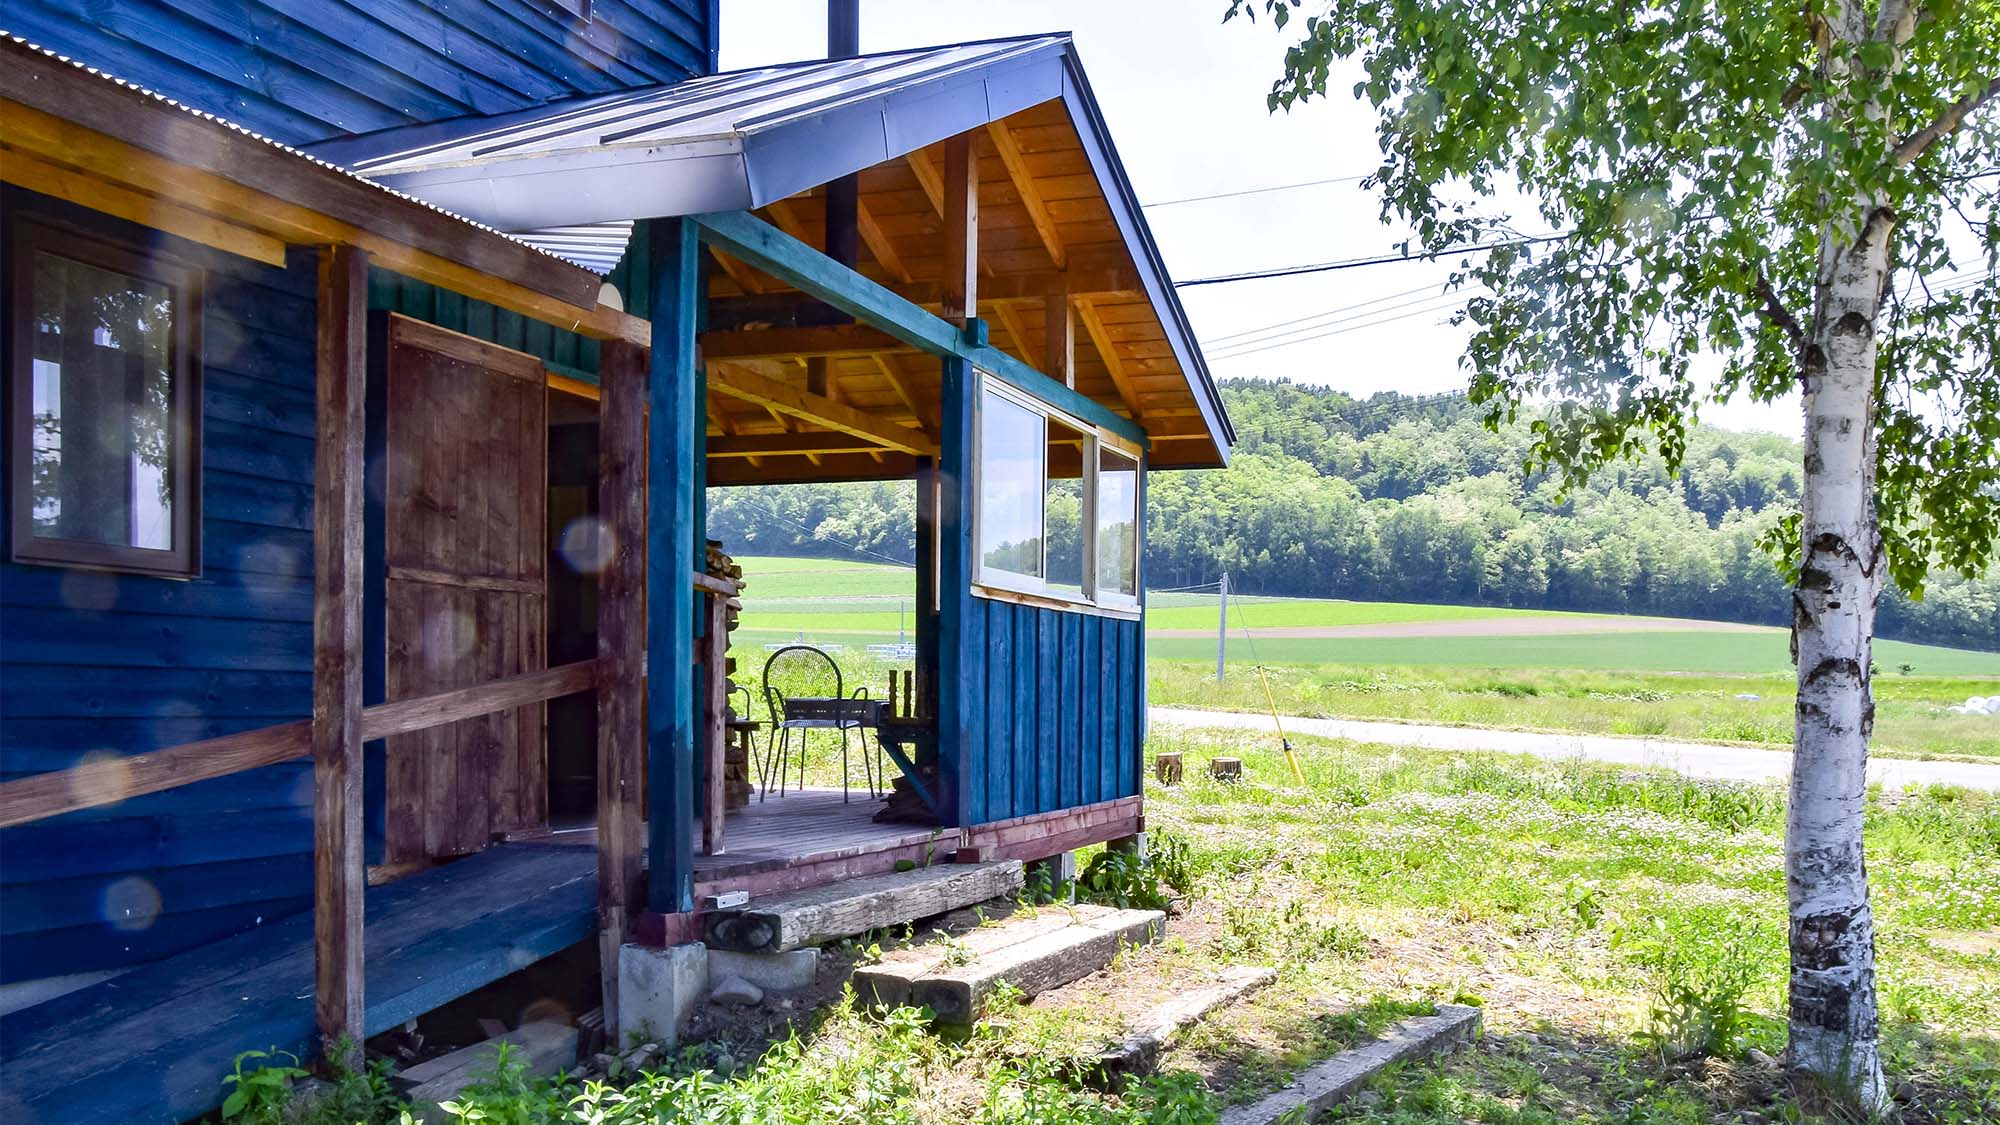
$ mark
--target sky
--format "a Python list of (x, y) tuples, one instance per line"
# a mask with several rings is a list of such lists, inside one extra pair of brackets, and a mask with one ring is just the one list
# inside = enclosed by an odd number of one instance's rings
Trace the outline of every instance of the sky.
[[(1358, 69), (1335, 70), (1327, 97), (1272, 115), (1264, 102), (1293, 35), (1240, 19), (1223, 25), (1224, 0), (861, 0), (861, 48), (870, 52), (1053, 31), (1071, 31), (1117, 148), (1169, 269), (1176, 280), (1395, 253), (1408, 229), (1381, 220), (1379, 199), (1353, 181), (1160, 206), (1192, 197), (1366, 175), (1379, 163), (1374, 110), (1349, 96)], [(1216, 376), (1286, 377), (1364, 396), (1384, 389), (1419, 395), (1464, 389), (1468, 377), (1459, 362), (1468, 332), (1448, 324), (1455, 298), (1442, 294), (1449, 263), (1412, 263), (1182, 289), (1182, 300)], [(825, 0), (721, 0), (721, 66), (730, 70), (825, 56)], [(1757, 404), (1703, 405), (1701, 419), (1732, 428), (1797, 434), (1801, 427), (1797, 401)], [(1520, 212), (1517, 229), (1541, 231), (1538, 216)]]

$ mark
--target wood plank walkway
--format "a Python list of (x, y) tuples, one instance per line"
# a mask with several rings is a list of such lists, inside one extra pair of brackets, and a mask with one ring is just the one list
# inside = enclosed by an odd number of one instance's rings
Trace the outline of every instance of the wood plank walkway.
[[(0, 1120), (13, 1125), (177, 1122), (215, 1109), (226, 1093), (221, 1081), (238, 1053), (254, 1049), (305, 1050), (314, 1034), (312, 916), (307, 911), (0, 1018)], [(377, 1034), (593, 935), (597, 861), (594, 850), (515, 842), (366, 893), (366, 1032)]]

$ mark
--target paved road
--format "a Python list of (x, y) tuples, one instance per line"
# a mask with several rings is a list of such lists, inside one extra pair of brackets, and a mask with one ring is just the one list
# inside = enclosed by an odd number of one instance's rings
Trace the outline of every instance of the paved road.
[[(1629, 737), (1539, 733), (1372, 721), (1287, 717), (1283, 721), (1288, 732), (1384, 744), (1448, 750), (1516, 753), (1549, 759), (1579, 758), (1630, 765), (1671, 769), (1688, 776), (1746, 781), (1785, 781), (1790, 774), (1790, 752)], [(1869, 779), (1890, 788), (1939, 782), (2000, 792), (2000, 764), (1918, 761), (1875, 757), (1869, 763)], [(1150, 711), (1153, 722), (1184, 727), (1212, 727), (1273, 731), (1270, 715), (1158, 707)]]

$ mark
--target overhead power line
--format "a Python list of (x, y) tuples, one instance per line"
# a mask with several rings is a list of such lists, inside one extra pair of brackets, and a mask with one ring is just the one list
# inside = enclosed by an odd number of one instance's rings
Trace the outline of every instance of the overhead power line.
[(1365, 329), (1456, 310), (1463, 305), (1465, 297), (1455, 295), (1441, 302), (1414, 302), (1420, 306), (1404, 311), (1394, 311), (1407, 306), (1393, 306), (1315, 327), (1324, 329), (1294, 338), (1276, 338), (1268, 342), (1256, 342), (1236, 350), (1226, 350), (1209, 358), (1218, 360), (1233, 359), (1288, 347)]
[(1204, 347), (1224, 347), (1252, 336), (1260, 336), (1272, 330), (1318, 320), (1389, 301), (1422, 293), (1442, 295), (1440, 284), (1435, 283), (1424, 285), (1365, 301), (1235, 332), (1203, 340)]
[(1360, 182), (1368, 177), (1364, 174), (1258, 187), (1144, 203), (1143, 208), (1154, 209), (1192, 203), (1264, 194), (1320, 186)]
[(1395, 263), (1432, 260), (1460, 253), (1487, 252), (1494, 250), (1564, 241), (1572, 236), (1568, 234), (1553, 234), (1493, 243), (1471, 244), (1418, 254), (1390, 255), (1342, 260), (1243, 272), (1176, 281), (1176, 288), (1183, 288), (1329, 272), (1354, 268)]

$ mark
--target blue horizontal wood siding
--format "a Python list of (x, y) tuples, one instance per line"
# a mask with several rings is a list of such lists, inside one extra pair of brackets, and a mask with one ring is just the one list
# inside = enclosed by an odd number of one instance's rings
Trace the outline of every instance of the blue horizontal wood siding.
[(712, 0), (593, 0), (587, 20), (544, 0), (12, 0), (3, 19), (9, 30), (50, 49), (287, 143), (300, 144), (339, 135), (474, 114), (498, 114), (569, 95), (675, 82), (713, 71), (716, 21)]
[(968, 821), (975, 824), (1082, 806), (1139, 793), (1139, 728), (1135, 720), (1143, 658), (1140, 622), (972, 596), (964, 628), (969, 684), (965, 694), (967, 743), (961, 750), (961, 767), (969, 797)]
[[(29, 207), (204, 266), (202, 471), (203, 572), (191, 582), (0, 562), (0, 777), (15, 778), (70, 766), (87, 756), (126, 755), (308, 717), (311, 699), (314, 270), (310, 253), (295, 253), (287, 270), (258, 265), (23, 192), (7, 192), (4, 210)], [(11, 981), (143, 962), (305, 909), (311, 898), (311, 769), (301, 761), (211, 780), (0, 832), (0, 980)]]

